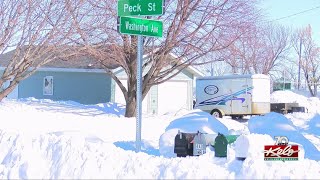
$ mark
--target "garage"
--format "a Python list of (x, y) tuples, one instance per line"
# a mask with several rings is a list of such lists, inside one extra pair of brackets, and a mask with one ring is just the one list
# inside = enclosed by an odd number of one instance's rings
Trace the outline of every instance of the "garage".
[(174, 112), (178, 111), (182, 109), (186, 109), (189, 110), (190, 104), (192, 101), (188, 96), (188, 88), (188, 82), (186, 81), (169, 81), (158, 85), (158, 114), (164, 114), (170, 112)]
[[(143, 114), (156, 115), (162, 115), (168, 113), (175, 113), (181, 110), (191, 110), (192, 106), (194, 82), (196, 78), (204, 75), (194, 68), (190, 66), (181, 71), (175, 76), (169, 80), (158, 85), (152, 86), (142, 103), (142, 110)], [(111, 92), (112, 100), (117, 103), (125, 104), (124, 97), (121, 90), (113, 80), (112, 85), (113, 83)], [(126, 87), (127, 76), (122, 68), (118, 68), (113, 71), (121, 81)]]

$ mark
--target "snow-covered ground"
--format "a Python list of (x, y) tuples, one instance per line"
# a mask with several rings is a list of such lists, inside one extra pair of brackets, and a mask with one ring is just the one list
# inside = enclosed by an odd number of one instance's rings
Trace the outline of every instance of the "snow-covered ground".
[[(249, 120), (239, 122), (226, 117), (218, 119), (198, 110), (168, 113), (164, 115), (154, 116), (143, 116), (142, 123), (142, 152), (135, 153), (136, 119), (123, 117), (124, 107), (112, 103), (92, 105), (83, 105), (73, 102), (57, 102), (49, 100), (39, 100), (31, 98), (17, 101), (6, 99), (0, 103), (0, 179), (106, 179), (110, 178), (151, 179), (253, 179), (320, 179), (320, 114), (320, 98), (311, 98), (288, 91), (279, 91), (272, 93), (272, 102), (297, 102), (308, 109), (308, 113), (296, 113), (284, 115), (274, 113), (270, 113), (264, 116), (245, 117)], [(227, 158), (215, 158), (215, 152), (208, 148), (207, 153), (197, 157), (177, 158), (173, 152), (173, 138), (178, 130), (194, 132), (198, 130), (207, 133), (241, 134), (248, 139), (249, 146), (247, 157), (243, 162), (235, 158), (238, 150), (234, 144), (228, 146)], [(275, 144), (274, 135), (286, 135), (289, 139), (290, 143), (302, 145), (299, 154), (299, 161), (264, 161), (263, 154), (263, 146)]]

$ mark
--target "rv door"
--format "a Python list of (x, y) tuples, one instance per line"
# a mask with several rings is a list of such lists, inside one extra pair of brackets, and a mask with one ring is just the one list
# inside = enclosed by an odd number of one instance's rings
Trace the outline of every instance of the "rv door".
[(231, 109), (231, 113), (234, 114), (250, 114), (251, 106), (251, 97), (250, 88), (248, 85), (248, 79), (244, 78), (242, 79), (236, 79), (232, 80), (232, 90)]

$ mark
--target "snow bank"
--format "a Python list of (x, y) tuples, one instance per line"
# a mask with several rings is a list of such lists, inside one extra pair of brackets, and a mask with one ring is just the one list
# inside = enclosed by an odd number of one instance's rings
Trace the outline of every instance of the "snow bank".
[[(164, 149), (173, 145), (173, 141), (178, 129), (182, 131), (191, 132), (201, 131), (210, 133), (223, 132), (232, 134), (247, 131), (247, 123), (230, 120), (226, 117), (219, 119), (220, 123), (210, 115), (199, 111), (192, 111), (181, 117), (182, 112), (160, 116), (144, 116), (142, 120), (142, 151), (136, 154), (135, 150), (136, 118), (124, 118), (120, 113), (124, 111), (120, 106), (107, 103), (96, 105), (83, 105), (73, 102), (57, 102), (49, 100), (39, 100), (33, 98), (18, 101), (12, 100), (3, 100), (0, 104), (0, 179), (269, 179), (291, 178), (296, 179), (320, 179), (320, 162), (303, 158), (296, 162), (263, 161), (263, 145), (274, 143), (273, 136), (269, 131), (264, 134), (247, 133), (249, 147), (246, 160), (242, 161), (235, 159), (236, 150), (234, 144), (228, 145), (227, 158), (217, 158), (212, 148), (207, 149), (207, 153), (198, 157), (172, 158), (161, 155), (159, 151), (163, 149), (164, 153), (172, 153), (172, 149)], [(320, 139), (319, 135), (309, 133), (307, 128), (316, 130), (319, 115), (314, 117), (309, 113), (296, 113), (291, 116), (295, 126), (297, 117), (300, 123), (305, 122), (306, 128), (300, 129), (294, 126), (285, 118), (281, 115), (277, 114), (262, 116), (256, 116), (249, 124), (254, 125), (255, 132), (263, 132), (263, 128), (268, 127), (273, 122), (281, 125), (274, 124), (269, 130), (282, 132), (280, 135), (288, 135), (283, 132), (292, 133), (295, 137), (301, 130), (307, 138), (313, 138), (313, 142), (320, 147)], [(309, 141), (299, 137), (297, 139), (309, 143)], [(311, 148), (301, 143), (306, 150)], [(296, 143), (293, 138), (288, 137), (291, 142)]]
[(215, 118), (210, 114), (199, 110), (194, 110), (194, 111), (190, 113), (172, 121), (166, 129), (166, 131), (167, 131), (171, 129), (179, 129), (182, 131), (180, 132), (194, 133), (198, 131), (211, 134), (220, 132), (218, 133), (226, 134), (228, 133), (228, 129), (225, 125)]
[(282, 90), (284, 91), (278, 90), (280, 91), (275, 91), (271, 94), (270, 101), (273, 103), (303, 103), (307, 101), (307, 97), (297, 94), (289, 90)]
[[(60, 105), (65, 105), (62, 107), (68, 107), (74, 111), (79, 110), (83, 111), (84, 109), (89, 111), (90, 110), (97, 113), (98, 115), (98, 112), (113, 115), (120, 117), (120, 116), (124, 116), (125, 110), (125, 106), (117, 103), (110, 102), (106, 103), (102, 103), (90, 105), (86, 105), (78, 103), (79, 102), (69, 101), (55, 101), (48, 99), (36, 99), (32, 97), (31, 98), (27, 98), (19, 99), (19, 102), (22, 102), (26, 104), (34, 106), (45, 105), (49, 105), (55, 107), (54, 109), (58, 110), (62, 106)], [(7, 101), (11, 101), (13, 100), (7, 99)]]
[(312, 133), (316, 135), (320, 136), (320, 115), (318, 114), (316, 114), (307, 124), (308, 126), (307, 131), (310, 133)]
[(223, 124), (229, 129), (229, 133), (227, 134), (234, 135), (248, 134), (249, 132), (246, 121), (242, 122), (242, 123), (227, 116), (226, 116), (222, 118), (218, 118), (219, 121)]
[(151, 156), (145, 153), (136, 153), (133, 151), (124, 150), (115, 146), (111, 143), (102, 142), (100, 139), (80, 133), (54, 134), (43, 134), (35, 136), (26, 133), (22, 134), (0, 132), (1, 155), (0, 179), (198, 179), (210, 179), (214, 178), (221, 179), (226, 179), (235, 178), (235, 174), (222, 165), (223, 162), (213, 162), (207, 159), (212, 159), (212, 153), (202, 157), (192, 157), (172, 159), (168, 159), (156, 156)]
[(179, 129), (170, 129), (161, 135), (159, 141), (159, 153), (163, 156), (168, 158), (177, 157), (175, 153), (174, 152), (174, 141), (175, 137), (178, 133)]
[(289, 143), (295, 144), (296, 143), (301, 144), (305, 150), (305, 158), (308, 158), (314, 160), (320, 160), (320, 153), (314, 145), (299, 132), (298, 132), (296, 128), (291, 121), (281, 114), (276, 113), (272, 112), (260, 117), (252, 117), (248, 122), (248, 127), (251, 133), (264, 134), (270, 135), (271, 137), (278, 136), (285, 136), (289, 139)]
[(228, 134), (228, 128), (210, 114), (199, 110), (194, 110), (194, 111), (180, 118), (173, 120), (165, 130), (166, 132), (160, 136), (159, 143), (159, 150), (160, 154), (166, 157), (176, 157), (176, 154), (174, 154), (174, 141), (175, 137), (178, 133), (179, 129), (181, 132), (188, 133), (195, 133), (199, 131), (203, 133), (214, 134), (222, 133), (223, 134)]
[[(278, 161), (264, 161), (264, 155), (263, 151), (264, 145), (271, 145), (275, 143), (273, 139), (270, 135), (260, 134), (249, 134), (240, 136), (235, 143), (235, 153), (236, 157), (247, 156), (243, 163), (241, 171), (239, 174), (238, 178), (243, 179), (288, 179), (292, 178), (296, 179), (311, 178), (316, 178), (316, 176), (320, 175), (320, 171), (315, 167), (320, 167), (320, 164), (315, 161), (304, 161), (304, 156), (305, 150), (300, 146), (299, 157), (299, 161), (284, 161), (286, 162)], [(301, 164), (305, 164), (310, 169), (302, 170), (299, 168)]]
[(320, 113), (320, 99), (317, 97), (307, 97), (303, 95), (298, 94), (289, 90), (286, 90), (282, 91), (276, 91), (271, 94), (271, 100), (270, 98), (271, 103), (298, 103), (300, 107), (301, 106), (302, 106), (306, 108), (307, 112), (314, 113)]
[(240, 179), (319, 179), (320, 173), (319, 169), (320, 165), (318, 162), (310, 160), (308, 161), (303, 160), (295, 161), (284, 161), (286, 162), (278, 161), (265, 161), (261, 159), (254, 159), (248, 158), (243, 162), (241, 171), (238, 177)]

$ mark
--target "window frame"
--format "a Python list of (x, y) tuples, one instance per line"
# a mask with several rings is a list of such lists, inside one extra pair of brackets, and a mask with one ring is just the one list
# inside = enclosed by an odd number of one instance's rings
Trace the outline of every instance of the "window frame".
[[(51, 95), (51, 97), (54, 93), (53, 90), (54, 84), (53, 80), (53, 76), (45, 76), (43, 79), (43, 95)], [(46, 80), (47, 80), (49, 84), (46, 86)], [(48, 89), (47, 87), (48, 85)]]

